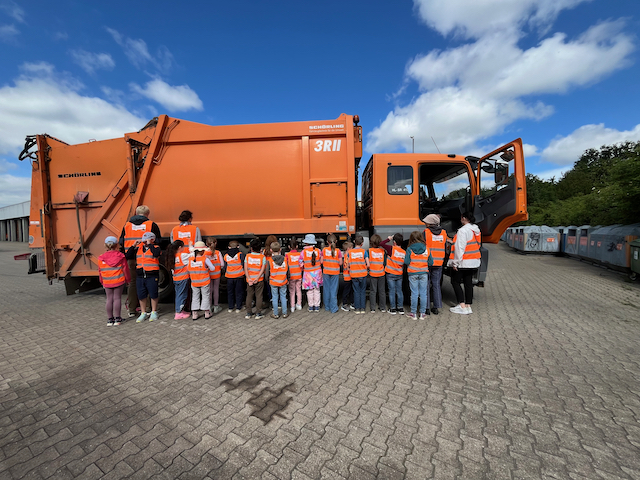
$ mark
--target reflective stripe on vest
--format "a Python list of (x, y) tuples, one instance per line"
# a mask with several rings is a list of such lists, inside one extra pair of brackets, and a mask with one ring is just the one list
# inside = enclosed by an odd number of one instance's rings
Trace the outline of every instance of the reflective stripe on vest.
[(286, 257), (281, 266), (276, 265), (271, 256), (268, 260), (270, 265), (270, 271), (269, 284), (273, 286), (283, 286), (288, 283), (287, 278), (288, 265), (286, 259)]
[(137, 268), (143, 269), (146, 272), (159, 271), (159, 259), (153, 256), (153, 254), (150, 248), (146, 251), (144, 251), (144, 244), (139, 244), (136, 257), (137, 264)]
[[(246, 263), (248, 273), (251, 278), (255, 278), (260, 271), (262, 267), (265, 256), (259, 253), (248, 253), (245, 258), (245, 265)], [(257, 280), (261, 282), (264, 278), (264, 270)]]
[(285, 256), (287, 260), (289, 271), (289, 276), (290, 280), (297, 280), (302, 278), (302, 270), (299, 264), (301, 254), (298, 252), (287, 252)]
[[(480, 259), (481, 257), (480, 249), (481, 241), (481, 234), (477, 234), (473, 233), (473, 238), (467, 242), (464, 253), (462, 257), (463, 262), (465, 260)], [(452, 257), (455, 253), (455, 243), (457, 239), (457, 232), (453, 240), (454, 244), (451, 250)]]
[(189, 279), (188, 263), (183, 263), (181, 255), (184, 253), (188, 253), (188, 247), (182, 247), (176, 252), (175, 259), (175, 263), (173, 271), (173, 281), (176, 282), (183, 281)]
[(221, 271), (220, 252), (216, 250), (215, 253), (210, 251), (205, 251), (205, 257), (209, 258), (214, 267), (214, 271), (209, 271), (210, 279), (216, 279), (221, 277)]
[[(320, 255), (321, 253), (319, 249), (313, 248), (305, 247), (302, 252), (304, 265), (304, 271), (318, 271), (321, 267), (321, 259)], [(312, 258), (314, 251), (316, 256), (316, 261), (315, 265), (312, 265)]]
[(387, 262), (385, 270), (386, 274), (399, 275), (403, 275), (403, 268), (404, 260), (406, 253), (403, 249), (397, 246), (393, 246), (391, 255), (387, 257)]
[(410, 262), (407, 269), (407, 273), (428, 273), (429, 269), (428, 267), (429, 249), (427, 248), (423, 254), (417, 254), (413, 251), (409, 251), (410, 258)]
[(380, 277), (384, 276), (385, 271), (384, 262), (385, 251), (381, 248), (369, 248), (369, 275), (372, 277)]
[(102, 276), (103, 286), (106, 288), (115, 288), (119, 286), (124, 285), (125, 281), (124, 271), (122, 266), (112, 267), (102, 260), (98, 259), (99, 266), (100, 272)]
[(136, 225), (130, 222), (126, 222), (124, 230), (125, 231), (124, 242), (124, 246), (125, 250), (126, 250), (133, 246), (135, 242), (142, 239), (143, 234), (147, 232), (151, 232), (152, 226), (152, 221), (148, 220), (139, 225)]
[(443, 229), (439, 235), (433, 234), (430, 229), (425, 229), (424, 233), (425, 237), (426, 245), (431, 253), (433, 260), (433, 267), (439, 267), (443, 265), (445, 256), (446, 235)]
[(207, 267), (204, 254), (196, 257), (190, 260), (188, 268), (189, 272), (189, 276), (191, 280), (191, 285), (194, 287), (202, 287), (210, 283), (209, 271)]
[(181, 240), (186, 246), (193, 245), (195, 242), (197, 230), (196, 226), (189, 224), (187, 225), (178, 225), (172, 229), (172, 234), (173, 240)]
[(336, 247), (334, 256), (331, 255), (331, 247), (327, 247), (322, 250), (323, 257), (323, 261), (322, 266), (323, 270), (323, 274), (332, 275), (339, 275), (340, 271), (340, 265), (339, 261), (340, 255), (340, 251)]
[(364, 249), (360, 248), (354, 248), (348, 252), (350, 273), (352, 278), (359, 278), (367, 276), (367, 268), (365, 260), (365, 253)]
[(233, 257), (232, 257), (225, 253), (224, 259), (226, 264), (225, 278), (239, 278), (244, 276), (244, 268), (242, 264), (241, 252), (239, 252)]

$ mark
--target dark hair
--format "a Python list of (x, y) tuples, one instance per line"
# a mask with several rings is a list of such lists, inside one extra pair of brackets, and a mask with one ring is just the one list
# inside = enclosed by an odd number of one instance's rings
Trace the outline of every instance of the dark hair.
[(358, 246), (363, 245), (364, 241), (364, 238), (360, 235), (356, 235), (354, 241), (355, 245)]
[(274, 235), (269, 235), (266, 239), (265, 243), (264, 254), (264, 255), (268, 257), (272, 256), (271, 248), (271, 244), (275, 242), (277, 242), (277, 237)]
[(255, 238), (251, 240), (250, 245), (251, 249), (255, 252), (259, 252), (261, 248), (262, 244), (259, 238)]
[(334, 234), (330, 234), (327, 238), (327, 243), (330, 245), (331, 249), (331, 254), (333, 258), (335, 255), (336, 246), (337, 240), (336, 236)]
[(187, 222), (191, 220), (193, 216), (192, 212), (188, 210), (184, 210), (180, 215), (178, 219), (181, 222)]
[(475, 221), (475, 217), (472, 212), (468, 211), (465, 211), (462, 215), (462, 217), (466, 218), (470, 223), (474, 224), (476, 220)]
[(400, 246), (402, 244), (403, 240), (403, 235), (400, 233), (396, 233), (393, 237), (393, 241), (398, 245)]
[(184, 242), (181, 240), (176, 240), (172, 243), (171, 243), (167, 249), (165, 259), (165, 264), (169, 270), (175, 268), (175, 257), (177, 252), (184, 246)]
[(382, 242), (382, 238), (377, 234), (373, 234), (370, 239), (370, 243), (371, 247), (375, 248), (379, 247), (380, 243)]
[(215, 261), (217, 255), (217, 251), (215, 247), (217, 243), (217, 239), (214, 237), (209, 237), (207, 240), (207, 246), (209, 246), (211, 250), (211, 256), (212, 262)]
[(293, 238), (290, 240), (289, 247), (292, 251), (293, 250), (298, 248), (298, 243), (297, 239)]
[(425, 243), (425, 241), (422, 232), (418, 231), (414, 231), (410, 234), (410, 238), (408, 244), (409, 245), (411, 245), (415, 243)]

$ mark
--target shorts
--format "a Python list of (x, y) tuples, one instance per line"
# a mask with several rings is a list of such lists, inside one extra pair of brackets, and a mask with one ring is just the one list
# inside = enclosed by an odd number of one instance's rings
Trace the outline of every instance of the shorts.
[(136, 287), (138, 299), (144, 299), (148, 297), (152, 299), (158, 299), (158, 286), (159, 276), (146, 276), (148, 277), (137, 276), (136, 281)]

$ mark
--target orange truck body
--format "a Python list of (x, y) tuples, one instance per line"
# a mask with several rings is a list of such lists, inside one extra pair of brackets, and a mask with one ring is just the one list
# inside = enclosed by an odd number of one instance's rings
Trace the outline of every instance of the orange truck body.
[[(389, 197), (383, 173), (387, 164), (398, 163), (418, 167), (426, 162), (457, 162), (468, 170), (473, 193), (479, 193), (479, 174), (465, 158), (444, 155), (402, 154), (374, 155), (370, 163), (367, 192), (371, 200), (369, 221), (364, 222), (357, 204), (359, 162), (362, 155), (362, 128), (357, 117), (343, 114), (334, 120), (249, 125), (209, 126), (162, 115), (137, 132), (127, 133), (121, 138), (71, 145), (45, 134), (28, 137), (21, 159), (30, 157), (32, 165), (32, 188), (30, 222), (30, 247), (43, 250), (46, 274), (49, 279), (65, 279), (68, 294), (81, 289), (84, 284), (98, 277), (97, 257), (104, 252), (104, 239), (110, 235), (119, 237), (125, 223), (134, 213), (137, 205), (147, 205), (151, 212), (149, 217), (160, 227), (164, 247), (181, 211), (193, 211), (193, 223), (199, 227), (203, 237), (216, 236), (224, 249), (225, 242), (233, 239), (247, 241), (255, 236), (263, 237), (272, 234), (283, 240), (312, 233), (323, 237), (332, 232), (343, 240), (357, 232), (370, 233), (402, 225), (404, 229), (420, 227), (420, 213), (413, 195)], [(526, 193), (521, 186), (519, 204), (486, 239), (495, 242), (509, 225), (526, 215)], [(521, 152), (521, 142), (516, 141), (506, 147)], [(515, 172), (524, 179), (523, 163), (520, 171)]]

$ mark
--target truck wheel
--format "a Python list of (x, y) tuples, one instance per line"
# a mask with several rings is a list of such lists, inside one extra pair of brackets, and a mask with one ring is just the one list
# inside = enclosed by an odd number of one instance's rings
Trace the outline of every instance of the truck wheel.
[(637, 273), (635, 272), (631, 272), (629, 276), (630, 280), (635, 281), (637, 278)]
[(159, 296), (159, 303), (169, 303), (174, 301), (174, 287), (171, 272), (167, 270), (165, 266), (161, 263), (159, 270), (158, 292)]

